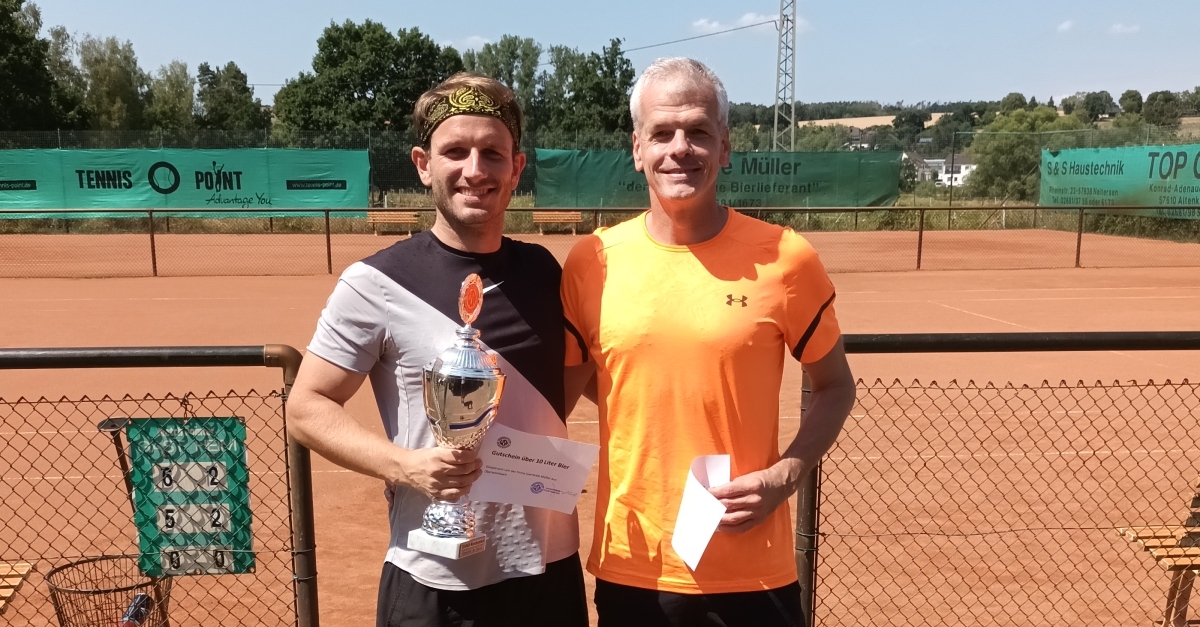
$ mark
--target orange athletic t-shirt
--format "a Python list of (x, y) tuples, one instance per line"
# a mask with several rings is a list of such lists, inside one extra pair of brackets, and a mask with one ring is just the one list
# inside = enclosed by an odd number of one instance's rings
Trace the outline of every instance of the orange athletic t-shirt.
[(727, 593), (777, 588), (797, 581), (789, 507), (781, 505), (763, 524), (744, 534), (716, 533), (694, 572), (689, 569), (670, 545), (690, 463), (697, 455), (730, 454), (731, 478), (767, 468), (778, 461), (779, 393), (786, 354), (808, 363), (821, 359), (835, 346), (840, 334), (833, 307), (834, 288), (811, 245), (795, 232), (730, 211), (726, 226), (714, 239), (690, 247), (657, 244), (646, 231), (644, 215), (584, 238), (573, 248), (565, 264), (562, 285), (564, 311), (574, 336), (568, 340), (568, 365), (594, 360), (597, 365), (601, 450), (594, 540), (587, 567), (597, 578), (624, 585), (682, 593)]

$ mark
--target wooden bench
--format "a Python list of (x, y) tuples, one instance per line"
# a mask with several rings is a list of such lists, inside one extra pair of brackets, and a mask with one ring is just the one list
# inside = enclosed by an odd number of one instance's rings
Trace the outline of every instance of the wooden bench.
[(582, 213), (577, 211), (532, 211), (533, 223), (538, 226), (539, 234), (544, 234), (543, 229), (544, 225), (549, 224), (570, 224), (572, 235), (576, 235), (576, 230), (578, 223), (582, 221)]
[[(390, 232), (398, 232), (404, 229), (410, 237), (414, 226), (418, 224), (418, 214), (414, 211), (368, 211), (367, 216), (368, 224), (372, 226), (376, 235), (386, 234)], [(389, 231), (387, 227), (393, 225), (400, 225), (408, 228)]]
[(8, 563), (0, 562), (0, 615), (4, 614), (11, 600), (21, 587), (28, 575), (34, 571), (34, 565), (27, 563)]
[[(1200, 570), (1200, 492), (1192, 496), (1189, 516), (1182, 526), (1156, 526), (1120, 528), (1117, 532), (1129, 542), (1137, 544), (1141, 549), (1149, 552), (1159, 566), (1169, 573), (1171, 578), (1161, 627), (1186, 627), (1189, 601), (1197, 571)], [(1195, 488), (1200, 489), (1200, 478)]]

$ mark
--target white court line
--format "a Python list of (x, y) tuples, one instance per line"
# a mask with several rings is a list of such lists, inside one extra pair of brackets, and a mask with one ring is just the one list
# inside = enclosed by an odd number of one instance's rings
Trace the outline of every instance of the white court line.
[[(0, 302), (95, 302), (99, 301), (112, 302), (151, 301), (258, 301), (262, 299), (258, 296), (248, 296), (244, 297), (127, 297), (119, 298), (109, 297), (87, 298), (14, 298), (8, 299), (0, 298)], [(288, 300), (290, 297), (280, 296), (272, 296), (270, 300)], [(311, 300), (303, 297), (291, 297), (292, 300)]]
[(866, 456), (830, 456), (826, 458), (832, 461), (909, 461), (939, 459), (987, 459), (1032, 458), (1088, 456), (1106, 457), (1144, 455), (1159, 455), (1177, 453), (1195, 453), (1197, 449), (1175, 449), (1098, 450), (1091, 450), (1041, 451), (1033, 453), (989, 453), (983, 454), (977, 453), (965, 454), (961, 453), (951, 454), (940, 453), (936, 454), (905, 455), (897, 457), (884, 455)]
[[(0, 431), (0, 436), (25, 435), (32, 435), (69, 434), (75, 434), (84, 433), (84, 431), (78, 430), (41, 430), (37, 431), (24, 431), (6, 432)], [(97, 429), (91, 432), (98, 436), (102, 435)]]
[[(1103, 416), (1103, 410), (1064, 410), (1042, 411), (1028, 411), (1019, 413), (1011, 411), (989, 411), (977, 410), (955, 411), (938, 410), (928, 412), (922, 411), (895, 413), (885, 412), (881, 414), (850, 414), (847, 418), (860, 419), (871, 417), (882, 419), (894, 419), (898, 417), (927, 417), (1000, 416), (1018, 418), (1032, 418), (1042, 416), (1085, 416), (1089, 414)], [(582, 420), (578, 421), (569, 421), (566, 425), (587, 424), (598, 424), (599, 420)], [(799, 420), (801, 416), (785, 416), (779, 416), (779, 420)]]
[(981, 314), (930, 300), (930, 304), (938, 305), (949, 309), (975, 316), (989, 320), (998, 322), (1015, 327), (1032, 331), (1037, 329), (1026, 326)]
[[(1047, 292), (1070, 291), (1104, 291), (1127, 290), (1159, 290), (1163, 289), (1182, 290), (1194, 289), (1200, 291), (1200, 286), (1114, 286), (1112, 287), (1057, 287), (1037, 288), (1033, 287), (999, 288), (955, 289), (954, 293), (984, 293), (1007, 292)], [(865, 291), (839, 291), (839, 294), (884, 294), (892, 292), (877, 290), (869, 290)]]
[[(964, 298), (961, 302), (1041, 302), (1058, 301), (1129, 300), (1158, 300), (1181, 299), (1198, 299), (1200, 295), (1168, 296), (1108, 296), (1099, 295), (1087, 297), (1055, 297), (1033, 298)], [(848, 300), (846, 304), (886, 304), (909, 303), (922, 303), (928, 301), (920, 299), (884, 299), (880, 300)]]

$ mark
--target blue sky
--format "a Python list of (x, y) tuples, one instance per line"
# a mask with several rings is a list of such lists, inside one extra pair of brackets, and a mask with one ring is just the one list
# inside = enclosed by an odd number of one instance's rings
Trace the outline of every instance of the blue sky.
[[(1200, 49), (1192, 31), (1200, 19), (1200, 3), (1193, 0), (1022, 0), (921, 3), (878, 0), (800, 0), (797, 96), (802, 101), (875, 100), (887, 103), (1001, 98), (1014, 90), (1039, 99), (1104, 88), (1117, 96), (1126, 89), (1178, 91), (1200, 85)], [(309, 68), (319, 34), (332, 21), (375, 19), (391, 29), (416, 26), (440, 43), (453, 45), (461, 51), (512, 34), (587, 51), (600, 49), (611, 37), (623, 38), (628, 49), (772, 19), (780, 6), (771, 0), (723, 1), (608, 0), (601, 2), (531, 0), (459, 1), (358, 0), (326, 1), (207, 0), (198, 3), (173, 0), (39, 0), (46, 25), (65, 25), (71, 32), (131, 40), (143, 67), (151, 71), (175, 58), (187, 62), (193, 71), (199, 62), (238, 62), (265, 102), (270, 102), (278, 84)], [(724, 79), (732, 101), (769, 104), (773, 98), (777, 32), (769, 25), (628, 54), (639, 71), (658, 56), (692, 56), (709, 64)]]

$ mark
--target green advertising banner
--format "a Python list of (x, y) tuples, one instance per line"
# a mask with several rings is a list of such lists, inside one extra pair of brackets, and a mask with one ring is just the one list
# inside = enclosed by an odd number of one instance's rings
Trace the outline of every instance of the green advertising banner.
[(268, 211), (304, 208), (362, 209), (368, 205), (369, 164), (367, 151), (280, 149), (193, 150), (187, 149), (123, 149), (119, 150), (0, 150), (0, 209), (215, 209)]
[(1101, 213), (1106, 206), (1151, 206), (1156, 208), (1139, 211), (1139, 215), (1168, 218), (1200, 219), (1200, 210), (1194, 208), (1200, 205), (1200, 144), (1174, 146), (1145, 146), (1087, 149), (1070, 149), (1058, 151), (1043, 150), (1040, 201), (1041, 206), (1095, 206)]
[[(768, 207), (823, 207), (890, 206), (898, 199), (901, 152), (858, 152), (786, 153), (732, 153), (730, 167), (723, 168), (718, 178), (718, 202), (737, 208)], [(637, 208), (648, 207), (649, 195), (645, 176), (634, 168), (632, 154), (624, 151), (538, 150), (536, 154), (536, 203), (538, 207)]]

